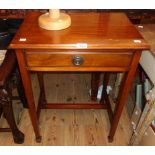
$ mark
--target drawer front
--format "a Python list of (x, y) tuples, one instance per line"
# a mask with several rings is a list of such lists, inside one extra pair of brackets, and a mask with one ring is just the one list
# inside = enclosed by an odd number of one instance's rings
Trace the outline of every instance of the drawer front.
[(128, 67), (130, 64), (132, 60), (132, 57), (133, 53), (126, 52), (126, 53), (115, 52), (105, 53), (89, 53), (91, 54), (85, 53), (77, 53), (73, 52), (67, 53), (61, 53), (57, 52), (53, 53), (47, 52), (26, 52), (26, 58), (27, 66), (32, 67), (76, 67), (74, 66), (81, 67)]

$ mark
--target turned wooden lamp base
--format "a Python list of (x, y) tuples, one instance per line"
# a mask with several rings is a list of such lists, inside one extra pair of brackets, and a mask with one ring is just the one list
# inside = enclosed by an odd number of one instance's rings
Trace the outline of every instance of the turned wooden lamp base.
[(38, 20), (39, 24), (40, 27), (47, 30), (60, 30), (68, 28), (71, 24), (71, 20), (70, 16), (64, 13), (60, 13), (59, 9), (51, 9), (50, 8), (49, 13), (46, 13), (40, 16)]

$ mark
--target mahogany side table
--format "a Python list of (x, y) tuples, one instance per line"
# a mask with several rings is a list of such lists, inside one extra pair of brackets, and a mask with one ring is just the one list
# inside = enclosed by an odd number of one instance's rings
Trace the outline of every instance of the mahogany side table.
[[(70, 14), (72, 22), (71, 26), (66, 29), (58, 31), (50, 31), (42, 29), (38, 25), (38, 18), (41, 13), (34, 12), (27, 15), (23, 23), (10, 45), (10, 48), (15, 49), (19, 65), (25, 91), (29, 107), (29, 112), (37, 142), (41, 142), (41, 136), (39, 131), (38, 120), (41, 109), (49, 109), (53, 108), (58, 109), (68, 109), (81, 108), (85, 109), (91, 108), (98, 109), (103, 108), (107, 109), (111, 125), (108, 138), (112, 142), (124, 106), (141, 54), (142, 50), (150, 48), (134, 26), (123, 13), (72, 13)], [(104, 87), (100, 103), (86, 104), (52, 104), (46, 103), (45, 91), (42, 72), (61, 72), (59, 71), (68, 72), (105, 72), (103, 83)], [(105, 90), (109, 79), (110, 72), (125, 72), (124, 78), (114, 112), (112, 110)], [(34, 71), (38, 72), (38, 78), (40, 86), (40, 96), (38, 106), (36, 112), (30, 77), (30, 71)], [(93, 86), (93, 79), (92, 84)]]

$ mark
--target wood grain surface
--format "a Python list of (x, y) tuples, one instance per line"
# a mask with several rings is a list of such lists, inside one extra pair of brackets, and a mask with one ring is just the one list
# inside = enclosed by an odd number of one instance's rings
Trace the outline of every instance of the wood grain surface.
[[(88, 49), (124, 49), (122, 48), (129, 49), (141, 49), (148, 48), (148, 45), (143, 38), (135, 28), (129, 20), (125, 14), (121, 13), (70, 13), (71, 19), (71, 25), (69, 28), (59, 31), (51, 31), (42, 29), (38, 25), (38, 17), (42, 14), (35, 12), (27, 15), (16, 36), (11, 43), (10, 48), (22, 48), (26, 49), (29, 48), (38, 49), (36, 48), (43, 49), (78, 49), (77, 43), (86, 43)], [(134, 40), (140, 40), (140, 43), (134, 42)], [(21, 39), (26, 39), (26, 41), (21, 41)]]

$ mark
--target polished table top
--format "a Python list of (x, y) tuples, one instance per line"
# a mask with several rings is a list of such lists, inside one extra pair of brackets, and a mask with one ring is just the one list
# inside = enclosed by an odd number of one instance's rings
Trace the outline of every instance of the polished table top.
[(94, 49), (144, 49), (148, 48), (148, 45), (132, 23), (131, 23), (124, 13), (119, 13), (70, 13), (71, 19), (71, 26), (66, 29), (58, 31), (51, 31), (42, 29), (38, 25), (38, 17), (42, 14), (35, 12), (27, 16), (11, 44), (10, 47), (16, 49), (21, 48), (28, 49), (26, 48), (53, 49), (82, 49), (80, 48)]

